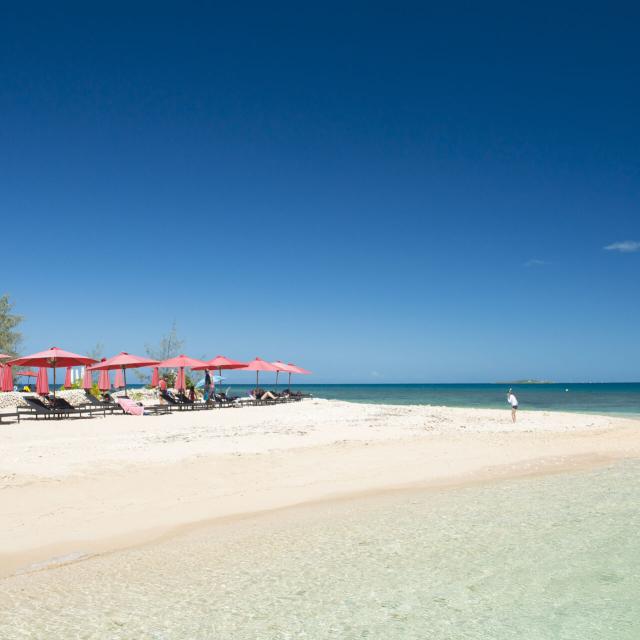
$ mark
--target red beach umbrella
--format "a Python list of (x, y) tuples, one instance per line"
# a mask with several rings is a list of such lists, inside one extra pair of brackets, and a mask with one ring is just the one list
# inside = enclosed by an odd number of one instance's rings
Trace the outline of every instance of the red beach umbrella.
[(208, 364), (207, 362), (181, 354), (181, 355), (160, 362), (156, 362), (156, 366), (163, 368), (198, 368), (202, 369), (207, 368)]
[(246, 367), (247, 363), (236, 361), (221, 355), (219, 355), (207, 362), (207, 366), (203, 367), (193, 367), (194, 370), (218, 370), (219, 377), (222, 377), (222, 370), (241, 369)]
[(0, 352), (0, 359), (7, 359), (13, 357), (7, 354), (1, 354)]
[(108, 359), (104, 359), (100, 362), (90, 367), (91, 371), (100, 371), (100, 380), (105, 372), (108, 379), (108, 370), (116, 370), (115, 386), (119, 388), (124, 388), (126, 395), (126, 369), (158, 365), (158, 361), (147, 357), (137, 356), (126, 352), (122, 352)]
[(218, 370), (219, 377), (222, 377), (222, 370), (241, 369), (246, 367), (247, 363), (236, 361), (221, 355), (219, 355), (207, 362), (207, 366), (203, 367), (193, 367), (194, 370)]
[(6, 392), (13, 391), (13, 380), (12, 365), (7, 365), (2, 367), (2, 385), (1, 389)]
[(92, 373), (88, 367), (85, 367), (84, 373), (83, 376), (83, 382), (82, 386), (84, 390), (89, 390), (92, 388), (93, 384)]
[[(204, 361), (181, 354), (181, 355), (157, 363), (157, 366), (161, 368), (178, 368), (178, 374), (176, 380), (176, 389), (184, 389), (184, 367), (193, 368), (197, 368), (200, 370), (208, 368), (208, 364)], [(182, 386), (177, 386), (180, 381)]]
[(278, 368), (272, 364), (258, 357), (257, 357), (242, 368), (248, 370), (256, 371), (256, 387), (259, 387), (259, 371), (267, 371), (278, 372)]
[(276, 361), (271, 364), (277, 368), (276, 377), (276, 387), (278, 383), (279, 372), (285, 372), (289, 373), (289, 379), (292, 372), (291, 367), (285, 363), (281, 361)]
[(64, 387), (68, 389), (69, 387), (70, 389), (72, 385), (71, 380), (71, 367), (67, 367), (65, 376)]
[(47, 367), (40, 367), (38, 371), (36, 383), (36, 392), (40, 395), (49, 395), (49, 388), (47, 371)]
[(53, 368), (54, 376), (54, 397), (55, 395), (55, 389), (56, 367), (67, 367), (92, 364), (97, 361), (91, 358), (63, 350), (56, 347), (50, 349), (27, 356), (20, 357), (10, 361), (12, 365), (28, 366), (29, 365), (49, 368)]
[(158, 367), (154, 367), (153, 369), (151, 382), (151, 386), (153, 387), (157, 387), (159, 383), (159, 369)]
[(290, 388), (291, 378), (291, 374), (293, 373), (297, 374), (310, 375), (312, 372), (304, 369), (295, 365), (289, 362), (288, 366), (289, 366), (291, 370), (289, 372), (289, 386)]

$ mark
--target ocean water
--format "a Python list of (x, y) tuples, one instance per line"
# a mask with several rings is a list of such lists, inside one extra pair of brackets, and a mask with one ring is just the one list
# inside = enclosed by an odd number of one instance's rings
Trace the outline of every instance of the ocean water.
[(522, 410), (551, 410), (575, 412), (614, 414), (640, 416), (640, 383), (555, 383), (551, 384), (439, 384), (296, 385), (292, 387), (319, 397), (356, 402), (394, 404), (429, 404), (439, 406), (495, 408), (505, 408), (507, 390), (512, 386), (518, 398)]
[(440, 491), (414, 490), (356, 500), (327, 503), (252, 517), (228, 525), (209, 525), (164, 542), (102, 556), (51, 570), (5, 579), (0, 590), (0, 636), (3, 640), (69, 638), (99, 639), (350, 640), (514, 640), (637, 640), (640, 636), (640, 463), (627, 462), (595, 470), (528, 478)]
[[(292, 389), (312, 394), (316, 397), (364, 403), (435, 405), (440, 406), (492, 408), (505, 409), (507, 389), (513, 388), (519, 400), (521, 410), (547, 410), (633, 416), (640, 416), (640, 383), (565, 383), (543, 384), (320, 384), (295, 384), (295, 379)], [(218, 386), (222, 390), (230, 389), (231, 394), (244, 396), (255, 386), (225, 381)], [(287, 386), (282, 384), (276, 387), (272, 380), (263, 379), (261, 384), (264, 388), (282, 390)], [(142, 384), (130, 384), (129, 389), (141, 388)]]

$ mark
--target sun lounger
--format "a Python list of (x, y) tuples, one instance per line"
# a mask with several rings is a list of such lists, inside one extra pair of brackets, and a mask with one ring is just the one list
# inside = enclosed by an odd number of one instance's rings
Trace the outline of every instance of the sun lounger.
[(16, 418), (19, 423), (21, 415), (20, 412), (16, 411), (17, 412), (10, 413), (6, 413), (0, 412), (0, 424), (5, 420), (9, 419), (10, 418)]
[(104, 415), (108, 412), (113, 412), (114, 407), (90, 407), (92, 406), (75, 407), (63, 398), (57, 398), (50, 397), (43, 399), (31, 396), (24, 396), (23, 399), (27, 407), (19, 407), (18, 410), (22, 416), (26, 416), (50, 418), (82, 417), (87, 415), (91, 417), (96, 413)]
[(91, 393), (85, 390), (86, 401), (85, 405), (89, 405), (97, 407), (113, 407), (117, 406), (115, 402), (110, 398), (112, 397), (107, 394), (107, 398), (102, 400), (97, 398)]

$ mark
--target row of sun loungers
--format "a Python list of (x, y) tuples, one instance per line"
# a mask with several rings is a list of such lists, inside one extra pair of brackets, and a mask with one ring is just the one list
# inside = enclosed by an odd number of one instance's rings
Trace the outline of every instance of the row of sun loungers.
[(100, 400), (88, 392), (86, 394), (86, 403), (75, 406), (63, 398), (51, 397), (44, 399), (34, 396), (27, 396), (23, 398), (27, 406), (20, 406), (15, 413), (0, 413), (0, 422), (9, 419), (20, 421), (25, 418), (61, 419), (75, 417), (90, 417), (118, 413), (126, 413), (132, 415), (141, 415), (146, 414), (155, 415), (186, 410), (206, 410), (216, 408), (236, 408), (247, 405), (276, 404), (300, 400), (308, 394), (287, 392), (280, 394), (270, 393), (268, 398), (262, 393), (248, 396), (244, 398), (228, 396), (224, 393), (214, 395), (205, 402), (199, 401), (191, 401), (185, 394), (174, 394), (169, 391), (160, 391), (164, 404), (145, 406), (127, 397), (119, 397)]

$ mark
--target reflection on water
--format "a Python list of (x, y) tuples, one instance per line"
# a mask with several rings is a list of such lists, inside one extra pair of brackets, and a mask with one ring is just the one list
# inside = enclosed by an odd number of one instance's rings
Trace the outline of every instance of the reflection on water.
[(414, 639), (594, 639), (637, 640), (640, 636), (640, 545), (637, 534), (640, 524), (640, 464), (628, 463), (592, 472), (535, 478), (435, 493), (420, 491), (282, 512), (223, 526), (211, 526), (169, 541), (5, 581), (0, 592), (0, 637), (5, 640), (16, 638), (195, 639)]

